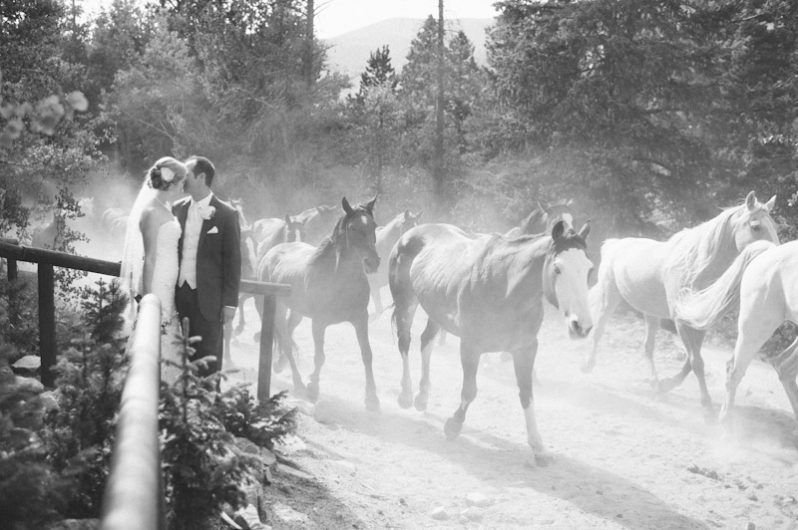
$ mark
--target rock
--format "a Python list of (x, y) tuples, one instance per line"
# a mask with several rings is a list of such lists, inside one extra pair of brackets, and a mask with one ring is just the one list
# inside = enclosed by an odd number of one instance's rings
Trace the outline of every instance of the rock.
[(465, 501), (468, 506), (483, 508), (487, 507), (493, 504), (493, 499), (481, 493), (474, 492), (466, 495)]
[(468, 507), (460, 512), (461, 521), (465, 517), (466, 521), (481, 522), (483, 518), (483, 514), (479, 510), (474, 507)]
[(756, 526), (753, 522), (749, 522), (747, 525), (747, 526), (746, 530), (756, 530)]
[(16, 391), (28, 391), (35, 394), (39, 394), (44, 391), (44, 387), (42, 383), (38, 380), (34, 378), (17, 376), (14, 383)]
[(302, 471), (286, 465), (281, 464), (277, 464), (277, 469), (278, 473), (285, 475), (289, 475), (298, 478), (306, 480), (313, 480), (313, 477), (309, 474)]
[(432, 510), (430, 514), (431, 517), (436, 520), (449, 520), (449, 515), (443, 506), (439, 506)]
[(14, 373), (21, 376), (28, 377), (36, 377), (39, 375), (41, 366), (41, 357), (34, 355), (26, 355), (21, 358), (11, 365)]

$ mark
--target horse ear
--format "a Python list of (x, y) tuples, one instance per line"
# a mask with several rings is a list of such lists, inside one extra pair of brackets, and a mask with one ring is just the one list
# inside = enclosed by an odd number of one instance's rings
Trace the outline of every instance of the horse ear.
[(291, 218), (289, 214), (287, 213), (286, 212), (284, 219), (286, 223), (287, 224), (291, 224)]
[(404, 218), (405, 220), (409, 220), (411, 216), (411, 215), (408, 208), (404, 212)]
[(755, 193), (756, 192), (752, 191), (747, 195), (745, 202), (746, 206), (749, 211), (753, 211), (755, 209), (757, 200), (756, 199)]
[(589, 234), (590, 230), (590, 219), (588, 219), (583, 225), (578, 234), (582, 239), (586, 239)]
[(342, 206), (344, 210), (347, 215), (351, 215), (353, 212), (353, 210), (351, 206), (347, 200), (346, 197), (343, 197), (342, 202)]
[(772, 211), (774, 206), (775, 206), (776, 195), (775, 195), (770, 198), (764, 206), (770, 213)]
[(373, 210), (378, 197), (378, 193), (374, 198), (365, 205), (365, 209), (373, 216)]
[(553, 226), (552, 231), (552, 238), (556, 241), (562, 238), (563, 234), (565, 230), (565, 226), (564, 221), (560, 220)]
[(417, 214), (415, 214), (416, 219), (419, 221), (423, 213), (423, 209), (421, 210), (419, 210)]

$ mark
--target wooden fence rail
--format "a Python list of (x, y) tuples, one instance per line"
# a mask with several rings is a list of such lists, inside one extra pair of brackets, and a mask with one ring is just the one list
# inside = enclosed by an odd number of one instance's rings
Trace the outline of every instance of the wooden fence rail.
[(160, 373), (161, 304), (155, 295), (149, 293), (140, 301), (132, 345), (129, 352), (130, 364), (121, 399), (117, 429), (110, 472), (106, 485), (100, 530), (133, 530), (142, 529), (153, 530), (166, 528), (165, 518), (162, 473), (161, 475), (158, 417)]
[[(119, 262), (113, 262), (46, 249), (18, 245), (16, 240), (0, 239), (0, 258), (6, 258), (8, 279), (14, 281), (17, 277), (17, 261), (24, 261), (38, 264), (38, 295), (41, 368), (41, 382), (48, 387), (53, 387), (55, 375), (52, 370), (57, 361), (57, 344), (56, 337), (54, 287), (54, 267), (68, 268), (117, 277), (120, 273), (121, 266)], [(261, 332), (257, 398), (262, 401), (270, 397), (272, 346), (276, 297), (290, 295), (290, 289), (288, 285), (241, 280), (240, 291), (264, 296), (264, 310), (261, 323)]]

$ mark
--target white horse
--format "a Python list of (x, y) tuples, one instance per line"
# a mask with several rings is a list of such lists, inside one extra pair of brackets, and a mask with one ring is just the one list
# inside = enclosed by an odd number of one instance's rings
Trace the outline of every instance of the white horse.
[[(643, 238), (609, 239), (603, 244), (597, 284), (591, 289), (590, 297), (595, 327), (592, 351), (586, 356), (583, 371), (589, 371), (593, 368), (603, 330), (612, 314), (623, 300), (645, 315), (647, 332), (645, 344), (645, 353), (649, 361), (653, 384), (665, 393), (681, 383), (692, 369), (699, 381), (702, 404), (710, 417), (714, 415), (704, 376), (704, 365), (700, 353), (705, 331), (696, 329), (677, 319), (676, 306), (685, 289), (690, 291), (703, 289), (715, 282), (734, 262), (742, 250), (754, 241), (763, 240), (778, 244), (776, 226), (769, 213), (775, 202), (775, 196), (766, 203), (760, 203), (752, 190), (742, 205), (726, 209), (714, 218), (695, 227), (682, 230), (664, 242)], [(675, 326), (689, 356), (681, 372), (670, 379), (659, 381), (653, 360), (654, 338), (661, 319), (675, 321)]]
[[(747, 368), (760, 349), (778, 327), (786, 321), (798, 324), (798, 292), (795, 288), (798, 283), (798, 241), (791, 241), (780, 246), (768, 245), (752, 260), (739, 278), (729, 278), (702, 292), (694, 294), (686, 300), (679, 312), (679, 316), (701, 330), (710, 327), (739, 300), (738, 335), (732, 359), (728, 362), (725, 398), (720, 413), (720, 423), (730, 426), (736, 390), (744, 375)], [(795, 380), (798, 375), (798, 338), (771, 361), (798, 420), (798, 385)]]

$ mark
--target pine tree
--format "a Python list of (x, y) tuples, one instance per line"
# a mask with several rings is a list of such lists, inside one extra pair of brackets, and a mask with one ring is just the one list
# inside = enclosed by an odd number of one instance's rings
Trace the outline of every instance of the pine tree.
[(391, 63), (389, 45), (385, 45), (371, 53), (367, 62), (366, 70), (361, 74), (360, 81), (360, 88), (356, 97), (358, 102), (363, 102), (370, 88), (378, 86), (384, 86), (388, 88), (393, 92), (398, 84), (398, 78)]

